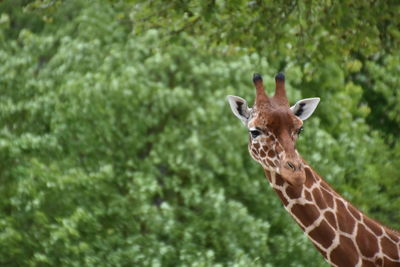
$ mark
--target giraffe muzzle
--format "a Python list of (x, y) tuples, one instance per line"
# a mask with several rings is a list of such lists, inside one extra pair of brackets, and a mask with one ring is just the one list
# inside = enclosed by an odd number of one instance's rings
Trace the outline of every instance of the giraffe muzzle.
[(301, 186), (305, 181), (306, 177), (304, 169), (302, 163), (296, 163), (298, 162), (292, 160), (288, 160), (283, 163), (280, 169), (281, 176), (282, 176), (284, 180), (293, 186)]

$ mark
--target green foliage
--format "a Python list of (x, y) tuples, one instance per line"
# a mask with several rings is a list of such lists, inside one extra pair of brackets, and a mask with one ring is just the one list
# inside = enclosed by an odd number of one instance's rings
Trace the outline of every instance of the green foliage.
[(246, 132), (231, 114), (225, 98), (230, 93), (252, 101), (254, 94), (250, 79), (253, 72), (263, 72), (268, 89), (273, 87), (272, 77), (281, 68), (286, 72), (289, 98), (292, 102), (303, 97), (320, 96), (322, 101), (316, 113), (305, 125), (306, 131), (297, 144), (301, 154), (340, 192), (367, 213), (395, 228), (400, 228), (398, 171), (400, 146), (397, 141), (399, 120), (397, 77), (399, 58), (393, 53), (398, 47), (398, 29), (387, 18), (399, 8), (395, 2), (374, 3), (381, 9), (370, 9), (369, 1), (335, 3), (300, 3), (287, 1), (285, 8), (274, 1), (210, 1), (187, 1), (185, 5), (178, 1), (109, 1), (5, 1), (0, 4), (0, 91), (0, 184), (0, 265), (9, 266), (325, 266), (323, 260), (283, 208), (263, 177), (260, 167), (251, 160), (246, 149)]

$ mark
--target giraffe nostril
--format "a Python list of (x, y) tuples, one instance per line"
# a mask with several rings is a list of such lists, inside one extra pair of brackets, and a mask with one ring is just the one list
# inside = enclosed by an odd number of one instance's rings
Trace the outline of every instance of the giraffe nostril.
[(292, 163), (288, 161), (287, 164), (287, 165), (291, 170), (295, 171), (296, 169), (295, 165)]

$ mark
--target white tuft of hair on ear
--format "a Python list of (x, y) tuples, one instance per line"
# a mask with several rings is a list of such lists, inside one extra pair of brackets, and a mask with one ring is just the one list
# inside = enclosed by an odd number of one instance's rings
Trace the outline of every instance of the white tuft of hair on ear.
[(295, 115), (303, 121), (310, 117), (313, 113), (318, 105), (320, 101), (320, 98), (307, 98), (299, 101), (294, 105), (290, 108), (294, 115)]
[(252, 110), (248, 108), (246, 100), (243, 99), (243, 98), (236, 96), (229, 95), (228, 97), (227, 95), (227, 99), (230, 105), (231, 109), (235, 116), (239, 118), (246, 127), (247, 125), (247, 123), (250, 116), (250, 111)]

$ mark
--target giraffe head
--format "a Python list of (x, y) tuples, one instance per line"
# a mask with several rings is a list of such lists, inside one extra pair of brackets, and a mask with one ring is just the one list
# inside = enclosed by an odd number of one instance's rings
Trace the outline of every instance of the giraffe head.
[(238, 117), (248, 129), (249, 133), (249, 140), (248, 149), (253, 159), (261, 164), (263, 168), (281, 175), (286, 182), (293, 186), (299, 186), (303, 184), (306, 178), (303, 161), (296, 149), (296, 141), (303, 128), (303, 121), (312, 115), (319, 102), (320, 98), (309, 98), (298, 101), (294, 106), (290, 107), (287, 99), (284, 85), (285, 79), (284, 75), (280, 73), (275, 78), (276, 84), (275, 95), (272, 97), (268, 97), (265, 92), (261, 75), (255, 74), (253, 78), (253, 82), (256, 88), (256, 97), (254, 106), (250, 109), (245, 100), (236, 96), (228, 96), (228, 100), (234, 115)]

